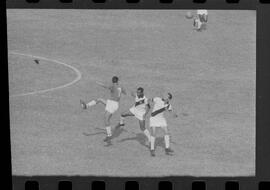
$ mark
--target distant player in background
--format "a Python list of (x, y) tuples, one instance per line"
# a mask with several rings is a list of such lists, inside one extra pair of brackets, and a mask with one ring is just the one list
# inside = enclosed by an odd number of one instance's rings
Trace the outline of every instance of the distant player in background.
[(37, 64), (39, 64), (39, 59), (34, 59), (34, 62)]
[(86, 109), (100, 103), (101, 104), (105, 106), (105, 124), (107, 135), (107, 137), (103, 140), (106, 142), (111, 143), (111, 138), (112, 136), (110, 119), (111, 119), (113, 113), (114, 113), (118, 110), (119, 106), (119, 102), (122, 94), (126, 95), (126, 91), (119, 83), (119, 79), (117, 76), (113, 76), (115, 77), (112, 77), (112, 84), (108, 85), (108, 86), (102, 83), (98, 82), (96, 83), (106, 89), (108, 89), (110, 93), (110, 98), (106, 100), (100, 98), (93, 100), (89, 101), (91, 102), (85, 103), (84, 101), (80, 100), (80, 103), (83, 109)]
[[(172, 98), (172, 94), (168, 92), (168, 96), (166, 98), (156, 97), (152, 99), (153, 105), (153, 107), (150, 119), (151, 136), (150, 145), (150, 150), (151, 156), (155, 156), (155, 141), (156, 129), (159, 128), (163, 129), (165, 133), (164, 137), (165, 145), (165, 152), (167, 155), (171, 155), (173, 152), (170, 148), (170, 138), (168, 129), (167, 122), (164, 116), (164, 112), (167, 110), (171, 112), (172, 112), (172, 107), (170, 103), (170, 101)], [(178, 117), (177, 114), (174, 114), (174, 117)]]
[(145, 124), (145, 118), (150, 109), (150, 106), (147, 99), (144, 94), (144, 89), (141, 87), (140, 86), (137, 90), (136, 94), (133, 92), (131, 92), (131, 94), (135, 99), (135, 103), (129, 110), (122, 113), (121, 115), (119, 124), (115, 127), (118, 128), (125, 125), (124, 121), (125, 117), (131, 116), (135, 116), (139, 121), (139, 125), (142, 132), (143, 131), (146, 136), (148, 140), (148, 143), (150, 143), (150, 133), (148, 129), (146, 129)]
[(197, 15), (194, 19), (194, 24), (193, 24), (195, 28), (197, 31), (201, 31), (203, 28), (206, 29), (206, 24), (208, 20), (208, 11), (206, 10), (200, 9), (198, 10), (197, 11)]

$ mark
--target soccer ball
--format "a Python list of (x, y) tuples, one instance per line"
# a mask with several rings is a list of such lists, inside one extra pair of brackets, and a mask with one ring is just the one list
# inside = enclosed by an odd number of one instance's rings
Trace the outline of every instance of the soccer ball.
[(186, 14), (186, 18), (189, 19), (193, 18), (193, 15), (189, 10)]

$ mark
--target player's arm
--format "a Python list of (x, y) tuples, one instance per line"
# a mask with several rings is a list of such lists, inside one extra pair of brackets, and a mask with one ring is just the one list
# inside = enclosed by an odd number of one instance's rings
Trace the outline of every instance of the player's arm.
[(111, 86), (108, 86), (100, 82), (96, 81), (96, 85), (97, 84), (102, 87), (106, 89), (111, 89)]
[(148, 102), (149, 108), (149, 110), (152, 106), (153, 108), (154, 102), (154, 98), (150, 98)]
[(171, 104), (169, 104), (167, 110), (168, 108), (168, 112), (172, 115), (174, 116), (172, 117), (176, 117), (174, 118), (178, 117), (178, 115), (174, 109), (173, 111)]

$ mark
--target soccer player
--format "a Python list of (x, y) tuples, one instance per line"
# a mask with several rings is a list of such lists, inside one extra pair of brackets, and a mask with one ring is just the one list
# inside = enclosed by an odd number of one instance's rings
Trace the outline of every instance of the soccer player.
[(145, 134), (147, 138), (149, 143), (150, 143), (150, 133), (148, 129), (146, 129), (145, 124), (145, 118), (150, 109), (150, 106), (147, 99), (144, 94), (144, 89), (141, 87), (140, 86), (137, 90), (136, 94), (133, 92), (131, 92), (131, 94), (135, 99), (135, 103), (129, 110), (122, 113), (120, 119), (120, 123), (115, 127), (117, 128), (125, 125), (124, 121), (125, 117), (131, 116), (135, 116), (139, 121), (139, 125), (141, 130)]
[[(156, 129), (159, 128), (163, 129), (165, 133), (164, 137), (165, 145), (165, 152), (167, 155), (171, 155), (173, 152), (174, 151), (170, 149), (170, 138), (168, 129), (167, 122), (164, 116), (164, 112), (167, 110), (171, 112), (172, 112), (172, 107), (169, 101), (172, 99), (172, 94), (170, 93), (169, 92), (167, 98), (163, 99), (165, 98), (156, 97), (152, 99), (153, 105), (154, 103), (150, 119), (151, 136), (150, 145), (150, 150), (151, 156), (155, 156), (155, 139)], [(174, 114), (174, 117), (178, 117), (177, 114)]]
[(199, 31), (201, 30), (203, 25), (206, 27), (206, 24), (208, 20), (208, 11), (206, 10), (200, 9), (198, 10), (197, 11), (197, 17), (195, 17), (194, 21), (194, 25), (197, 30)]
[(39, 59), (34, 59), (34, 62), (37, 64), (39, 64)]
[(194, 28), (198, 31), (201, 31), (202, 23), (197, 15), (196, 17), (195, 15), (193, 24)]
[(110, 98), (106, 100), (100, 98), (93, 100), (89, 101), (91, 102), (85, 103), (84, 101), (80, 100), (80, 103), (83, 109), (86, 109), (93, 106), (97, 104), (101, 104), (105, 106), (105, 124), (107, 135), (108, 136), (104, 139), (104, 143), (105, 142), (111, 143), (111, 139), (112, 135), (111, 128), (110, 120), (113, 114), (118, 110), (119, 106), (119, 102), (122, 94), (126, 95), (126, 91), (119, 83), (119, 79), (117, 76), (113, 76), (115, 77), (112, 77), (112, 84), (108, 85), (108, 86), (102, 83), (98, 82), (96, 83), (99, 85), (108, 90), (109, 90), (110, 94)]

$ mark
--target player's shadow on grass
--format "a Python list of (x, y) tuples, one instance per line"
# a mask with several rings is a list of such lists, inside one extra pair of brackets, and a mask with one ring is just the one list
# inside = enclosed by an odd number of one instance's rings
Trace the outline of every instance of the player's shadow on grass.
[[(121, 143), (127, 141), (136, 141), (143, 146), (149, 148), (149, 146), (146, 136), (142, 133), (136, 133), (134, 137), (130, 137), (122, 139), (116, 142), (120, 142)], [(165, 149), (165, 146), (164, 137), (156, 137), (155, 142), (155, 146), (158, 147), (163, 147), (161, 148)], [(175, 142), (171, 141), (171, 144), (176, 144)]]
[(136, 133), (134, 137), (130, 137), (119, 140), (118, 142), (123, 143), (121, 142), (132, 141), (136, 141), (143, 146), (147, 147), (148, 149), (149, 147), (147, 144), (147, 140), (146, 136), (142, 133)]
[(123, 132), (127, 132), (127, 130), (123, 128), (119, 128), (121, 129), (114, 129), (112, 135), (112, 139), (119, 137)]
[(102, 135), (100, 134), (104, 135), (105, 134), (106, 136), (106, 132), (105, 129), (95, 127), (97, 128), (94, 129), (99, 130), (99, 132), (91, 133), (89, 133), (83, 132), (83, 135), (88, 136)]
[(160, 147), (165, 148), (165, 146), (164, 137), (156, 137), (155, 141), (155, 145), (156, 147)]
[[(105, 129), (96, 127), (95, 129), (100, 131), (93, 133), (89, 133), (83, 132), (83, 135), (88, 136), (102, 135), (106, 136), (107, 134)], [(112, 133), (112, 137), (111, 140), (113, 140), (115, 138), (119, 137), (121, 133), (126, 132), (128, 131), (122, 128), (118, 128), (120, 129), (114, 129)], [(113, 145), (110, 141), (108, 144), (107, 142), (105, 146), (107, 147)]]
[[(119, 137), (122, 132), (126, 132), (128, 131), (122, 128), (118, 129), (114, 129), (112, 133), (111, 140), (113, 140), (115, 138)], [(108, 147), (113, 145), (111, 141), (110, 141), (106, 143), (105, 147)]]

